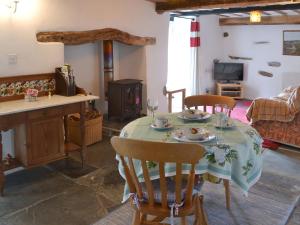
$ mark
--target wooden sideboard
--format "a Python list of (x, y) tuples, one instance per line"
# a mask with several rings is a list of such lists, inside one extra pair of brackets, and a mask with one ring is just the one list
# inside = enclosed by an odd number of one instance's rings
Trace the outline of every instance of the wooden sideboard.
[[(86, 147), (85, 140), (85, 133), (84, 131), (86, 102), (92, 100), (99, 99), (95, 96), (80, 96), (80, 95), (69, 97), (55, 95), (50, 98), (47, 96), (41, 97), (35, 102), (25, 102), (24, 99), (4, 102), (0, 102), (0, 194), (3, 195), (5, 176), (4, 177), (3, 151), (1, 131), (6, 131), (10, 129), (15, 129), (15, 134), (14, 138), (15, 142), (15, 155), (17, 160), (26, 168), (43, 165), (66, 157), (68, 152), (79, 149), (83, 160)], [(77, 146), (69, 142), (67, 131), (67, 115), (74, 113), (80, 113), (81, 117), (80, 124), (82, 128), (81, 130), (82, 146)]]

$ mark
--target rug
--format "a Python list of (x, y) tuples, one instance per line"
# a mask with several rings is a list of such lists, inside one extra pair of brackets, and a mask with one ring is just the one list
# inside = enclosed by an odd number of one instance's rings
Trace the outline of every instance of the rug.
[[(203, 190), (205, 198), (204, 203), (210, 225), (281, 225), (285, 224), (293, 217), (293, 213), (297, 205), (300, 194), (300, 178), (295, 179), (295, 169), (300, 167), (299, 160), (295, 161), (273, 152), (267, 151), (265, 158), (272, 158), (266, 160), (267, 162), (261, 178), (250, 190), (247, 198), (232, 184), (232, 203), (231, 210), (227, 212), (225, 205), (225, 196), (223, 186), (209, 183), (205, 183)], [(93, 225), (130, 225), (132, 217), (132, 210), (129, 204), (127, 203), (116, 210), (103, 219)], [(191, 216), (188, 220), (188, 224), (193, 224), (193, 219)], [(286, 171), (279, 172), (280, 168), (287, 168)], [(176, 225), (180, 223), (176, 220)]]
[(70, 158), (63, 159), (49, 164), (46, 166), (53, 170), (61, 173), (71, 178), (75, 179), (88, 174), (98, 169), (85, 163), (83, 167), (82, 168), (82, 163), (79, 161), (77, 161), (69, 157)]
[(233, 118), (239, 120), (244, 123), (249, 124), (249, 122), (247, 118), (246, 119), (247, 110), (251, 104), (253, 102), (249, 100), (238, 100), (236, 106), (233, 110), (231, 114), (231, 118)]

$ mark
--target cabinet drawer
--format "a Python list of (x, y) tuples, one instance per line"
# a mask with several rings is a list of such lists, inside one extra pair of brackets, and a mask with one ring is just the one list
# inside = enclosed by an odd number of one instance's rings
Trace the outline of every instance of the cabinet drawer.
[(18, 114), (2, 116), (0, 118), (0, 129), (3, 130), (11, 129), (11, 128), (23, 123), (25, 123), (26, 119), (26, 113), (18, 113)]
[(63, 106), (60, 106), (51, 108), (37, 110), (29, 112), (28, 113), (28, 119), (30, 119), (31, 120), (44, 118), (51, 117), (63, 116), (64, 112), (64, 108)]

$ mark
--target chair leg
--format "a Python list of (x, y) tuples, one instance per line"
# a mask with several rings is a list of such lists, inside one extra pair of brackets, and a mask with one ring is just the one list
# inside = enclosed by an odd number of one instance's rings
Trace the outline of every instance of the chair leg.
[(181, 225), (186, 225), (186, 217), (181, 217)]
[(141, 225), (141, 216), (139, 211), (137, 210), (135, 210), (133, 218), (132, 225)]
[(147, 215), (145, 214), (141, 214), (140, 219), (141, 223), (142, 223), (146, 221), (147, 221)]
[(194, 221), (193, 225), (199, 225), (200, 221), (200, 218), (198, 218), (202, 215), (199, 215), (199, 210), (200, 212), (199, 208), (198, 199), (197, 201), (198, 197), (196, 197), (194, 205), (195, 205), (195, 209), (194, 213), (195, 217), (195, 221)]
[(230, 210), (231, 199), (230, 188), (230, 184), (229, 180), (223, 179), (223, 182), (225, 189), (226, 202), (226, 206), (227, 210)]
[(208, 222), (206, 214), (203, 207), (203, 196), (199, 196), (197, 199), (199, 212), (200, 217), (198, 218), (200, 218), (199, 225), (201, 224), (202, 225), (208, 225)]

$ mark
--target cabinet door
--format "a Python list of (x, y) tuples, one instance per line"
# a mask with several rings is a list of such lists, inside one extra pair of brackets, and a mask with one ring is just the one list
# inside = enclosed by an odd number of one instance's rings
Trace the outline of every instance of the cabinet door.
[(51, 119), (46, 119), (38, 121), (32, 121), (28, 127), (28, 133), (29, 165), (32, 166), (47, 163), (61, 158), (65, 156), (64, 149), (63, 124), (62, 118), (49, 118)]

